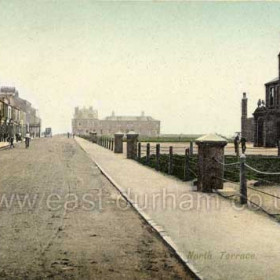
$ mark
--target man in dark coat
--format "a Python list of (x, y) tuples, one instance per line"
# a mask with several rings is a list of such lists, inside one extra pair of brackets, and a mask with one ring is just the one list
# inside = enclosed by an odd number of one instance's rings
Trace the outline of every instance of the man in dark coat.
[(242, 153), (244, 154), (246, 150), (246, 138), (244, 137), (242, 137), (240, 141), (241, 145)]
[(234, 145), (236, 156), (239, 156), (239, 136), (237, 135), (234, 140)]

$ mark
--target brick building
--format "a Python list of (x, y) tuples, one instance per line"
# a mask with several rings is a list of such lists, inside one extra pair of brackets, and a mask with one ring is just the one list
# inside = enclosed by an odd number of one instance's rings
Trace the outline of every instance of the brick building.
[(78, 135), (87, 135), (92, 132), (96, 132), (101, 135), (111, 135), (115, 133), (120, 131), (126, 133), (131, 130), (133, 130), (141, 135), (150, 136), (158, 136), (160, 133), (160, 121), (156, 120), (149, 116), (145, 116), (143, 111), (140, 116), (116, 116), (114, 112), (112, 112), (112, 115), (105, 118), (106, 119), (98, 120), (98, 112), (91, 107), (87, 108), (82, 108), (76, 107), (72, 121), (72, 132)]
[(4, 132), (10, 134), (20, 133), (24, 136), (27, 130), (32, 136), (36, 137), (40, 137), (41, 124), (41, 120), (38, 115), (38, 111), (32, 107), (31, 103), (26, 100), (19, 97), (19, 94), (15, 87), (1, 87), (0, 90), (0, 133), (3, 134)]
[(258, 100), (257, 107), (254, 112), (252, 118), (247, 118), (247, 100), (246, 93), (243, 93), (242, 104), (241, 129), (241, 134), (249, 141), (254, 142), (254, 146), (275, 147), (280, 139), (280, 53), (278, 56), (278, 77), (269, 82), (265, 84), (265, 100)]

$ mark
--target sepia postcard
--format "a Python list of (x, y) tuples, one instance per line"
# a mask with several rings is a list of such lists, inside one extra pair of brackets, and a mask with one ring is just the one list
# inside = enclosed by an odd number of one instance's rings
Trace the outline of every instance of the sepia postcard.
[(0, 280), (192, 280), (276, 280), (280, 279), (280, 104), (280, 1), (143, 1), (47, 0), (0, 0)]

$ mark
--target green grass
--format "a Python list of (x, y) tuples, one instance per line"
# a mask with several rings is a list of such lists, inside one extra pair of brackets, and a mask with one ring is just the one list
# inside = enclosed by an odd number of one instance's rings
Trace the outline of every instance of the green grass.
[[(274, 173), (280, 172), (280, 158), (275, 157), (255, 156), (247, 156), (246, 163), (250, 166), (260, 171)], [(257, 173), (253, 171), (246, 167), (246, 174), (247, 180), (253, 180), (262, 181), (265, 183), (280, 183), (280, 175), (266, 175)], [(240, 165), (234, 166), (225, 166), (224, 173), (224, 178), (238, 183), (239, 179)], [(237, 158), (234, 156), (225, 156), (225, 163), (233, 163), (237, 161)]]
[[(195, 179), (197, 177), (193, 174), (197, 174), (197, 156), (191, 156), (189, 162), (189, 166), (193, 173), (190, 170), (186, 171), (188, 176), (185, 177), (185, 156), (181, 155), (174, 155), (173, 158), (173, 170), (171, 175), (172, 175), (182, 180), (188, 181), (191, 180)], [(169, 158), (168, 154), (161, 154), (159, 160), (159, 171), (163, 173), (168, 173), (168, 166)], [(150, 160), (148, 164), (147, 161), (146, 156), (142, 157), (139, 161), (142, 165), (147, 165), (152, 168), (156, 169), (156, 157), (153, 153), (150, 157)]]
[(160, 143), (173, 142), (189, 142), (194, 141), (202, 135), (189, 134), (191, 135), (183, 134), (168, 134), (164, 135), (163, 133), (163, 135), (151, 137), (143, 136), (140, 135), (139, 137), (139, 141), (142, 142)]
[[(185, 160), (185, 156), (174, 154), (173, 157), (173, 170), (172, 175), (182, 180), (186, 180), (186, 181), (195, 179), (198, 172), (197, 167), (197, 155), (190, 156), (189, 164), (191, 171), (188, 172), (188, 176), (189, 177), (185, 178), (184, 172)], [(266, 172), (275, 173), (280, 172), (280, 158), (267, 157), (263, 156), (247, 156), (246, 163), (252, 167), (258, 170)], [(264, 184), (271, 184), (280, 183), (280, 175), (269, 175), (259, 174), (253, 171), (246, 167), (246, 172), (247, 180), (255, 180), (260, 182)], [(231, 181), (235, 182), (239, 182), (240, 172), (240, 164), (232, 166), (225, 166), (224, 171), (224, 178)], [(168, 173), (168, 164), (169, 158), (168, 154), (161, 154), (159, 162), (159, 171), (163, 173)], [(142, 164), (147, 165), (152, 168), (156, 169), (156, 157), (154, 154), (150, 156), (150, 161), (148, 165), (147, 163), (146, 156), (143, 157), (138, 161)], [(225, 163), (233, 163), (239, 161), (235, 156), (225, 156)]]

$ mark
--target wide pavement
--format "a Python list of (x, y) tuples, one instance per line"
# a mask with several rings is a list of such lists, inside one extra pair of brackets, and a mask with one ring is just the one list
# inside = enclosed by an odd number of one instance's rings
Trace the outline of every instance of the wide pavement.
[(133, 160), (126, 159), (125, 154), (115, 154), (111, 151), (78, 137), (76, 140), (97, 164), (114, 184), (115, 184), (143, 215), (177, 251), (187, 263), (205, 279), (226, 280), (238, 279), (245, 280), (280, 279), (279, 265), (280, 261), (280, 227), (278, 223), (264, 214), (245, 208), (241, 208), (233, 202), (225, 199), (215, 194), (205, 194), (194, 191), (191, 184), (179, 181), (172, 177), (164, 175), (140, 164)]

